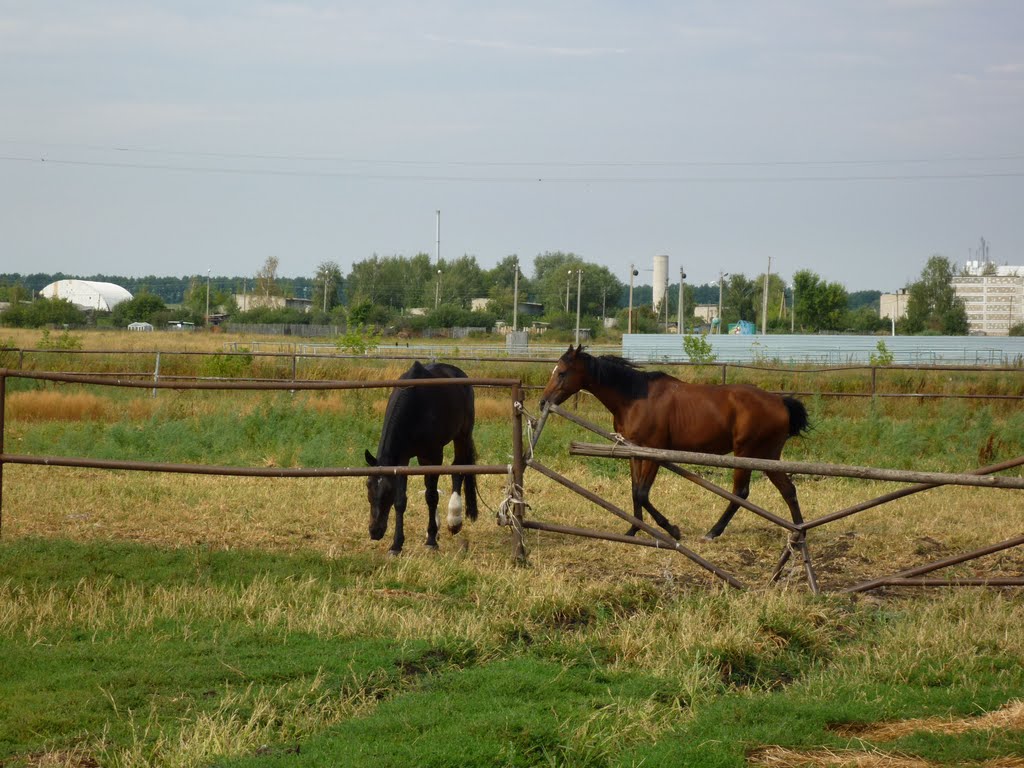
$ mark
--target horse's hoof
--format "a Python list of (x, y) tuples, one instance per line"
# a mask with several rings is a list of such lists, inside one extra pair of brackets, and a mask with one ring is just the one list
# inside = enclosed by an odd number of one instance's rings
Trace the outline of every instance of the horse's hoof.
[(681, 536), (680, 528), (674, 525), (670, 525), (666, 529), (670, 536), (676, 540), (680, 540)]
[(702, 536), (702, 540), (708, 542), (714, 541), (719, 535), (710, 531)]
[(426, 542), (425, 547), (430, 550), (437, 551), (439, 550), (439, 547), (437, 543)]
[(635, 527), (630, 527), (625, 533), (624, 535), (632, 537), (635, 536), (639, 529)]
[(397, 557), (401, 555), (401, 550), (399, 549), (390, 549), (388, 552), (388, 556), (391, 557)]
[(454, 536), (458, 534), (462, 530), (463, 524), (460, 520), (457, 525), (454, 525), (449, 523), (448, 526), (449, 533)]

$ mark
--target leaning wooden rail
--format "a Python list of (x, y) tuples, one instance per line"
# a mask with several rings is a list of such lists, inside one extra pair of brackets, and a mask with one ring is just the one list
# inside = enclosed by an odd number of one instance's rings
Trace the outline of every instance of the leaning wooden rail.
[[(639, 458), (665, 462), (665, 467), (672, 468), (668, 461), (708, 466), (784, 471), (793, 474), (804, 474), (914, 483), (918, 484), (795, 526), (798, 532), (797, 540), (802, 544), (808, 530), (901, 497), (944, 485), (954, 485), (1019, 490), (1024, 488), (1024, 478), (993, 477), (989, 474), (1024, 465), (1024, 455), (966, 473), (921, 472), (856, 466), (756, 459), (703, 453), (645, 448), (625, 442), (616, 442), (610, 445), (573, 442), (570, 446), (570, 455), (621, 458)], [(1002, 542), (919, 566), (888, 576), (880, 577), (843, 588), (843, 592), (861, 592), (884, 586), (1024, 586), (1024, 577), (953, 577), (946, 580), (923, 578), (924, 574), (1007, 549), (1024, 545), (1024, 535)], [(772, 577), (774, 581), (791, 554), (792, 546), (785, 549)], [(805, 564), (812, 590), (817, 591), (812, 571), (807, 561), (808, 556), (805, 550)]]
[(955, 485), (1024, 490), (1024, 478), (1011, 478), (961, 473), (946, 473), (888, 469), (848, 465), (812, 463), (749, 458), (683, 451), (654, 449), (622, 444), (609, 445), (573, 442), (570, 447), (570, 455), (619, 458), (635, 458), (730, 468), (740, 468), (764, 471), (780, 471), (792, 474), (804, 474), (927, 484), (931, 486), (946, 485)]
[[(8, 464), (75, 467), (229, 476), (302, 478), (395, 475), (445, 475), (449, 474), (512, 475), (514, 484), (521, 488), (525, 464), (522, 449), (521, 409), (515, 405), (522, 403), (521, 383), (518, 379), (484, 378), (405, 379), (373, 381), (241, 381), (219, 380), (181, 381), (143, 381), (86, 375), (23, 371), (0, 368), (0, 535), (3, 527), (3, 465)], [(288, 390), (345, 390), (439, 385), (444, 386), (466, 385), (510, 388), (513, 406), (509, 408), (512, 424), (513, 462), (505, 465), (471, 465), (306, 468), (282, 468), (225, 466), (13, 454), (4, 451), (6, 378), (19, 378), (89, 385), (150, 389), (159, 388), (181, 390)], [(520, 530), (513, 527), (513, 556), (520, 560), (526, 558)], [(514, 503), (513, 514), (521, 521), (523, 502)]]

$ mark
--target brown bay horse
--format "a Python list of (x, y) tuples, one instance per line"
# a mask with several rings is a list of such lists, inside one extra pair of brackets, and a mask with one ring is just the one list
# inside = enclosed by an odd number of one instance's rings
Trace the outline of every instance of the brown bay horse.
[[(613, 355), (593, 356), (570, 344), (568, 351), (561, 356), (542, 395), (541, 403), (560, 404), (581, 390), (589, 391), (612, 413), (614, 430), (631, 442), (644, 447), (725, 455), (730, 452), (739, 457), (779, 459), (787, 439), (804, 433), (810, 427), (805, 406), (796, 398), (769, 393), (753, 385), (704, 385), (687, 383), (662, 372), (644, 372), (631, 362)], [(644, 508), (674, 538), (679, 539), (679, 529), (651, 504), (649, 496), (660, 465), (650, 460), (630, 459), (633, 515), (641, 520)], [(786, 472), (765, 472), (785, 500), (796, 524), (803, 522), (795, 487)], [(736, 468), (733, 473), (733, 494), (744, 499), (748, 498), (751, 470)], [(721, 535), (739, 507), (738, 504), (731, 501), (716, 524), (704, 536), (709, 541)], [(639, 529), (632, 525), (627, 535), (635, 535)]]

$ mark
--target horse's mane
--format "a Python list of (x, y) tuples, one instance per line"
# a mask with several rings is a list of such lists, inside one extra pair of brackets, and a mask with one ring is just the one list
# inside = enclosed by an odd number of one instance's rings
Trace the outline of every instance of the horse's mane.
[(650, 372), (641, 370), (639, 366), (631, 361), (616, 355), (608, 355), (594, 356), (587, 354), (582, 356), (587, 367), (589, 375), (599, 384), (610, 387), (633, 399), (647, 398), (649, 382), (667, 375), (661, 372)]

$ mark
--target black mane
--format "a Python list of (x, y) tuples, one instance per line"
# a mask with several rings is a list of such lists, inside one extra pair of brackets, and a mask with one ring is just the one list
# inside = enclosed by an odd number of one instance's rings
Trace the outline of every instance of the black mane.
[(596, 383), (610, 387), (633, 399), (647, 398), (649, 382), (668, 375), (661, 372), (650, 372), (642, 370), (638, 365), (624, 358), (614, 355), (593, 356), (588, 354), (582, 354), (583, 359), (587, 367), (588, 373)]

